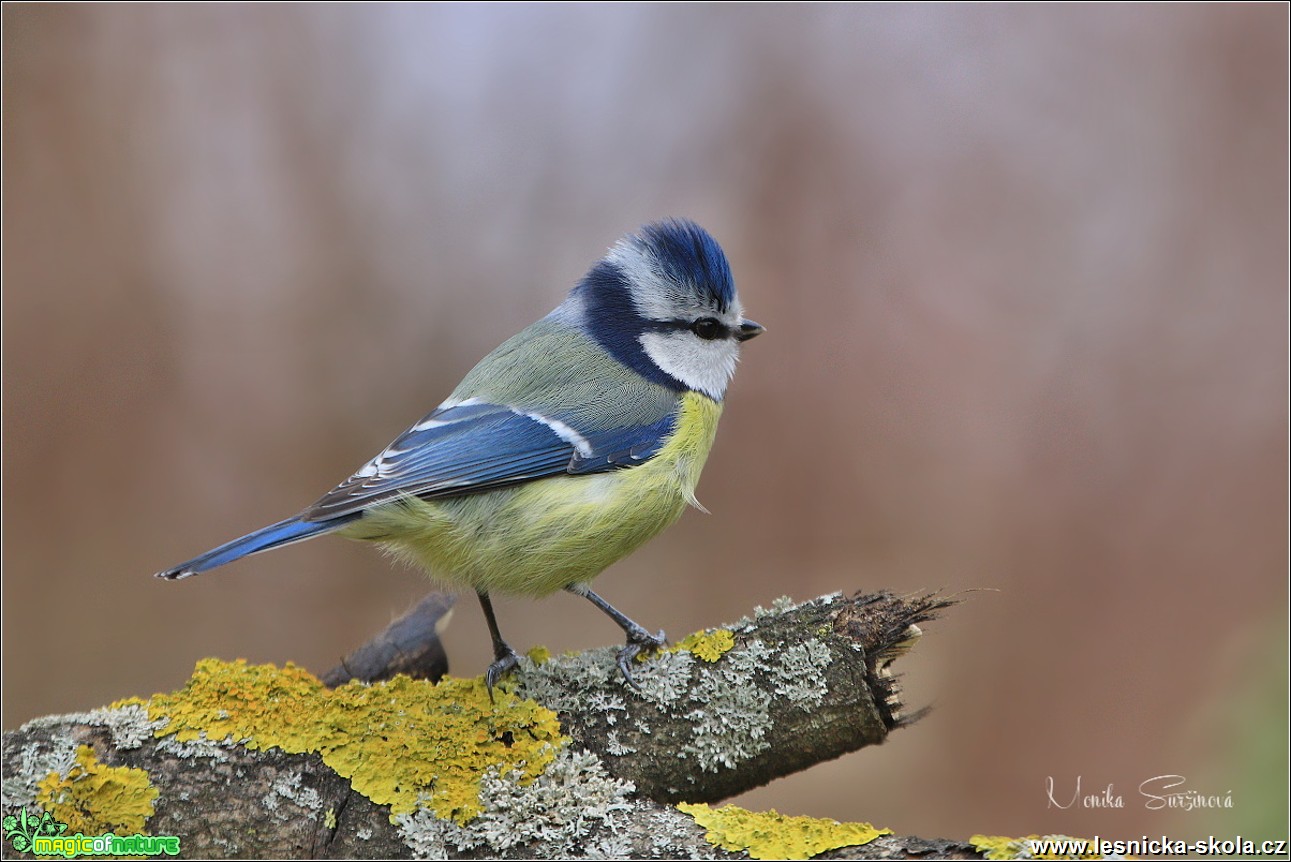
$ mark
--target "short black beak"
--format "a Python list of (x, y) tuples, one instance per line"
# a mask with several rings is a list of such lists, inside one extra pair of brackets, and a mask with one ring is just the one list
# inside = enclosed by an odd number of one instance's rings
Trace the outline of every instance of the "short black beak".
[(765, 332), (765, 328), (761, 325), (751, 320), (744, 320), (740, 325), (739, 331), (736, 337), (741, 342), (751, 339)]

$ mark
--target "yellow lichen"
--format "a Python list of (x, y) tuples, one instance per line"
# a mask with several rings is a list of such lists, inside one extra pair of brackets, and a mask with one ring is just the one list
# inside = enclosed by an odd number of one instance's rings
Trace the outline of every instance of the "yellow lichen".
[(690, 652), (698, 658), (710, 663), (716, 662), (723, 655), (735, 646), (734, 634), (730, 630), (724, 629), (718, 629), (710, 632), (706, 631), (697, 632), (688, 636), (676, 645), (675, 650)]
[(781, 815), (773, 809), (764, 813), (752, 812), (730, 804), (714, 810), (706, 804), (680, 803), (678, 809), (690, 815), (707, 830), (706, 839), (710, 844), (731, 851), (747, 851), (752, 859), (806, 859), (831, 849), (865, 844), (884, 834), (892, 834), (890, 829), (878, 829), (867, 823), (841, 823), (835, 820)]
[(76, 750), (76, 762), (65, 775), (53, 771), (39, 782), (36, 803), (57, 821), (67, 824), (67, 834), (98, 835), (109, 832), (127, 834), (140, 833), (154, 812), (154, 802), (158, 795), (145, 770), (128, 767), (110, 767), (98, 761), (93, 748), (82, 744)]
[(1101, 855), (1092, 851), (1079, 856), (1071, 855), (1058, 855), (1054, 853), (1038, 853), (1034, 848), (1034, 843), (1043, 841), (1058, 842), (1075, 842), (1081, 840), (1059, 835), (1031, 835), (1018, 838), (1003, 836), (972, 835), (969, 842), (987, 859), (1001, 860), (1028, 859), (1102, 859)]
[(331, 691), (306, 671), (289, 663), (285, 668), (207, 659), (200, 661), (187, 685), (176, 693), (156, 695), (146, 703), (151, 720), (169, 719), (156, 735), (172, 735), (184, 742), (204, 734), (211, 739), (233, 738), (253, 749), (279, 748), (288, 753), (318, 753), (327, 764), (373, 802), (390, 805), (393, 814), (411, 813), (422, 803), (440, 817), (465, 823), (479, 813), (478, 791), (481, 778), (491, 766), (503, 773), (518, 769), (527, 780), (540, 775), (564, 743), (556, 714), (531, 701), (520, 700), (502, 689), (495, 690), (496, 703), (490, 701), (482, 680), (446, 678), (436, 685), (403, 676), (369, 685), (354, 681)]
[(534, 665), (540, 665), (544, 664), (550, 660), (552, 655), (549, 649), (544, 646), (539, 645), (531, 648), (526, 652), (526, 656), (536, 664)]
[(324, 816), (324, 826), (328, 829), (336, 829), (337, 825), (335, 810), (332, 808), (328, 808)]

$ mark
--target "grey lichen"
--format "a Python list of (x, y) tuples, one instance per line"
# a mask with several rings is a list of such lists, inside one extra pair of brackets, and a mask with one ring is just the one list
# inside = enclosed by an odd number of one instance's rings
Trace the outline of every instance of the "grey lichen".
[(588, 845), (582, 857), (586, 859), (628, 859), (633, 853), (635, 848), (632, 838), (625, 834), (610, 833)]
[(159, 752), (183, 759), (198, 758), (206, 758), (215, 763), (228, 762), (230, 750), (236, 748), (237, 744), (230, 736), (220, 740), (210, 740), (204, 731), (195, 739), (182, 742), (175, 736), (166, 736), (158, 740), (157, 747)]
[(820, 703), (828, 692), (824, 671), (831, 662), (829, 649), (822, 641), (812, 638), (802, 643), (785, 649), (770, 668), (772, 676), (776, 683), (778, 695), (786, 698), (797, 707), (805, 712), (809, 712)]
[(273, 781), (268, 792), (263, 799), (264, 808), (273, 815), (280, 817), (295, 817), (296, 811), (286, 810), (279, 814), (282, 801), (291, 802), (293, 806), (312, 811), (320, 809), (322, 805), (321, 795), (313, 788), (302, 786), (302, 775), (298, 772), (288, 772), (280, 775)]
[(679, 651), (677, 652), (663, 652), (653, 656), (635, 672), (639, 687), (639, 693), (642, 698), (667, 711), (673, 711), (690, 686), (692, 668), (696, 660), (689, 652)]
[(635, 789), (632, 783), (609, 777), (594, 754), (565, 749), (539, 778), (525, 786), (520, 783), (521, 774), (517, 771), (501, 776), (492, 773), (482, 781), (481, 795), (484, 811), (473, 825), (492, 848), (499, 850), (536, 841), (562, 854), (571, 850), (574, 843), (587, 837), (595, 827), (608, 826), (612, 831), (621, 814), (630, 807), (628, 796)]
[(606, 733), (606, 750), (608, 754), (618, 757), (633, 753), (637, 750), (635, 747), (625, 744), (620, 738), (616, 731), (611, 730)]
[(410, 814), (401, 814), (393, 818), (402, 840), (412, 850), (414, 858), (436, 860), (448, 858), (450, 842), (458, 846), (462, 845), (469, 834), (464, 828), (450, 821), (438, 818), (428, 809), (420, 808)]
[[(803, 607), (784, 596), (729, 629), (744, 630), (746, 639), (711, 663), (700, 660), (688, 650), (665, 650), (650, 655), (632, 668), (639, 688), (633, 692), (616, 672), (613, 648), (572, 656), (561, 656), (539, 664), (524, 659), (516, 691), (562, 714), (595, 714), (603, 719), (598, 731), (606, 736), (602, 756), (618, 758), (634, 753), (652, 726), (664, 721), (668, 732), (679, 734), (675, 750), (680, 757), (692, 759), (699, 767), (687, 780), (697, 782), (700, 774), (733, 768), (767, 750), (775, 703), (784, 703), (808, 713), (828, 695), (830, 648), (818, 637), (792, 643), (769, 643), (746, 632), (754, 628), (765, 628), (768, 619)], [(828, 596), (813, 601), (830, 605), (838, 596)]]
[(623, 696), (600, 691), (594, 693), (587, 702), (588, 708), (595, 712), (603, 715), (608, 725), (614, 725), (618, 719), (617, 713), (626, 713), (627, 708)]
[[(5, 776), (0, 794), (5, 809), (33, 807), (38, 783), (52, 772), (66, 774), (74, 763), (78, 742), (65, 734), (52, 734), (49, 748), (32, 743), (21, 749), (16, 770)], [(30, 733), (47, 728), (61, 728), (71, 723), (108, 729), (115, 746), (120, 749), (136, 749), (151, 737), (158, 724), (149, 720), (146, 709), (138, 705), (132, 704), (121, 707), (96, 709), (92, 711), (36, 718), (22, 726), (19, 732)]]
[[(736, 631), (747, 632), (754, 630), (758, 622), (770, 617), (789, 613), (798, 608), (800, 605), (787, 596), (780, 596), (772, 602), (768, 609), (760, 605), (755, 606), (752, 616), (746, 616), (732, 624), (723, 627)], [(831, 594), (823, 598), (831, 600), (839, 594)]]
[(577, 654), (554, 657), (544, 662), (535, 662), (527, 657), (520, 658), (520, 666), (515, 676), (517, 696), (531, 699), (558, 713), (571, 713), (586, 709), (589, 703), (595, 703), (609, 715), (624, 709), (623, 701), (603, 695), (602, 689), (606, 680), (615, 678), (618, 674), (615, 658), (618, 650), (608, 647)]
[(564, 749), (541, 776), (526, 784), (517, 770), (503, 775), (492, 769), (481, 781), (480, 801), (483, 811), (465, 826), (438, 818), (425, 808), (394, 818), (402, 838), (418, 858), (446, 858), (450, 848), (463, 852), (483, 848), (497, 852), (523, 845), (547, 857), (595, 856), (622, 856), (616, 835), (634, 805), (630, 798), (633, 784), (608, 776), (596, 755)]
[(688, 699), (697, 706), (685, 714), (691, 725), (691, 740), (681, 748), (683, 755), (695, 758), (704, 772), (715, 772), (720, 767), (730, 768), (768, 748), (765, 736), (770, 727), (770, 696), (755, 684), (755, 672), (765, 667), (770, 651), (761, 640), (756, 639), (724, 655), (709, 672), (703, 674)]
[(76, 716), (76, 719), (93, 726), (101, 726), (108, 729), (117, 748), (127, 750), (140, 748), (145, 741), (153, 738), (155, 730), (160, 726), (160, 722), (153, 721), (149, 718), (147, 710), (143, 705), (131, 703), (120, 707), (96, 709), (84, 714)]
[(693, 818), (672, 807), (650, 814), (650, 845), (648, 855), (655, 858), (694, 859), (712, 859), (716, 857), (716, 848), (702, 839), (687, 843), (682, 837), (689, 831), (701, 832)]
[[(0, 801), (5, 811), (22, 808), (34, 809), (38, 783), (52, 772), (66, 775), (75, 764), (78, 741), (69, 737), (56, 735), (48, 748), (34, 742), (23, 746), (18, 753), (17, 769), (5, 775), (0, 792)], [(24, 726), (23, 731), (38, 726), (38, 719)]]

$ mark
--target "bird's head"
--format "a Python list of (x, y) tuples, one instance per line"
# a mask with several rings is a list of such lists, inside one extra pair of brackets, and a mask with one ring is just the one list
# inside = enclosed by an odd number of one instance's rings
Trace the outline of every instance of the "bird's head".
[(575, 316), (581, 328), (617, 359), (653, 381), (680, 390), (695, 390), (721, 401), (735, 368), (741, 343), (765, 331), (761, 325), (745, 319), (724, 252), (710, 234), (690, 220), (670, 219), (649, 224), (620, 240), (586, 273), (560, 311)]

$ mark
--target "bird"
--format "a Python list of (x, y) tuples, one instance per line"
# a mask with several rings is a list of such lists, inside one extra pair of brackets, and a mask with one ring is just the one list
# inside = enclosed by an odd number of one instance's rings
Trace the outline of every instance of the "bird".
[(500, 634), (491, 598), (494, 593), (538, 598), (563, 590), (584, 597), (612, 619), (627, 636), (616, 663), (626, 683), (638, 687), (630, 667), (637, 656), (666, 645), (665, 632), (650, 633), (589, 588), (594, 577), (675, 522), (689, 504), (701, 509), (694, 492), (714, 438), (742, 344), (765, 331), (764, 326), (745, 318), (726, 255), (711, 234), (690, 219), (672, 218), (649, 223), (618, 240), (586, 273), (553, 311), (501, 344), (469, 371), (449, 397), (351, 475), (300, 513), (236, 539), (155, 575), (164, 580), (182, 580), (252, 555), (328, 534), (374, 543), (395, 558), (420, 568), (441, 585), (476, 592), (490, 633), (494, 657), (484, 676), (490, 698), (497, 682), (517, 667), (520, 658)]

